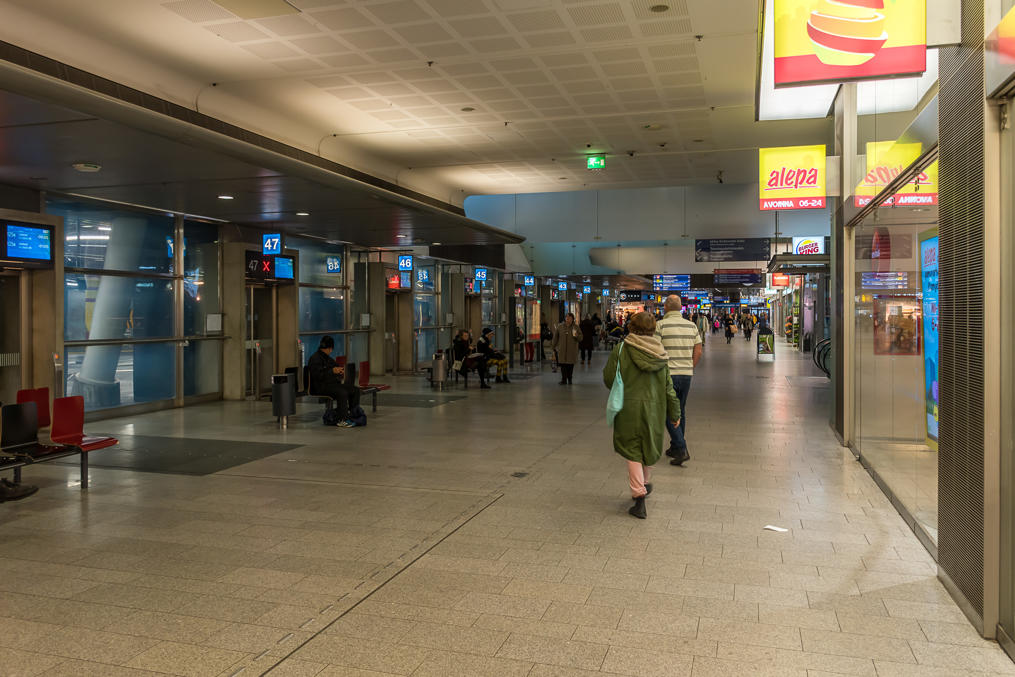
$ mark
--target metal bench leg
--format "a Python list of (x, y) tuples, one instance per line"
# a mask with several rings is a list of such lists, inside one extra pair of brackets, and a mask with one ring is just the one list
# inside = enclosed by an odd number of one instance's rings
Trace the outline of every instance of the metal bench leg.
[(82, 450), (80, 457), (81, 489), (88, 489), (88, 453)]
[(372, 394), (372, 413), (375, 413), (377, 410), (377, 397), (378, 393), (379, 392), (375, 391)]
[(13, 469), (13, 483), (16, 485), (20, 485), (22, 480), (22, 476), (21, 467), (17, 467)]

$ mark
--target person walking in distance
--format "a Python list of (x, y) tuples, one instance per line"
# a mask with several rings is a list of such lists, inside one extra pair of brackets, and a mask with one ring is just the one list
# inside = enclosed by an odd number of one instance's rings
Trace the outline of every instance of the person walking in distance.
[(586, 317), (580, 322), (579, 327), (582, 334), (582, 338), (579, 345), (581, 363), (590, 365), (594, 345), (595, 327), (592, 317), (586, 314)]
[(700, 333), (696, 325), (682, 317), (680, 312), (681, 300), (679, 296), (672, 295), (667, 297), (664, 303), (665, 315), (656, 328), (656, 334), (667, 353), (669, 372), (674, 390), (679, 401), (681, 414), (679, 426), (667, 422), (671, 443), (665, 454), (671, 457), (671, 465), (681, 466), (690, 458), (685, 437), (686, 419), (686, 406), (694, 369), (701, 357), (703, 349)]
[(678, 425), (681, 418), (680, 404), (669, 376), (668, 355), (656, 333), (656, 321), (649, 312), (640, 312), (629, 321), (630, 334), (611, 353), (603, 372), (604, 384), (612, 389), (618, 370), (623, 382), (623, 405), (613, 421), (613, 436), (614, 450), (626, 460), (631, 494), (635, 504), (627, 511), (636, 518), (645, 519), (647, 515), (645, 500), (652, 490), (650, 479), (651, 468), (661, 457), (663, 437), (661, 423)]
[(579, 345), (583, 337), (581, 330), (575, 322), (575, 317), (573, 313), (567, 313), (564, 322), (558, 324), (554, 332), (552, 348), (557, 353), (557, 360), (561, 370), (561, 378), (560, 385), (567, 385), (572, 383), (574, 367), (579, 355)]

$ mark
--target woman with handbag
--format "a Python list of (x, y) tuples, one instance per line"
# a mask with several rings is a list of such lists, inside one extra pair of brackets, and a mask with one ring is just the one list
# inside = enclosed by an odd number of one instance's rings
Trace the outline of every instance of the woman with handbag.
[(603, 372), (604, 383), (611, 391), (607, 407), (608, 422), (614, 427), (613, 441), (615, 451), (626, 460), (633, 505), (627, 512), (638, 519), (646, 519), (645, 497), (652, 491), (650, 468), (661, 458), (666, 419), (678, 426), (681, 415), (680, 406), (669, 373), (667, 353), (659, 337), (655, 336), (656, 322), (650, 313), (640, 312), (629, 321), (629, 335), (611, 353)]
[(561, 370), (561, 378), (560, 385), (568, 385), (572, 384), (573, 371), (579, 355), (579, 345), (584, 335), (576, 323), (574, 313), (568, 313), (565, 317), (565, 321), (557, 326), (553, 338), (552, 347)]

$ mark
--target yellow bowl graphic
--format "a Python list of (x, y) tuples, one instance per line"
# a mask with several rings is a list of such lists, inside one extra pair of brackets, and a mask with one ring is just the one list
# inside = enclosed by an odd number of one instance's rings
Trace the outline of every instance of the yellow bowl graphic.
[(823, 64), (838, 66), (858, 66), (872, 59), (889, 38), (884, 30), (885, 16), (878, 10), (883, 9), (883, 0), (823, 0), (819, 8), (811, 12), (807, 25), (807, 33), (815, 49), (815, 54)]

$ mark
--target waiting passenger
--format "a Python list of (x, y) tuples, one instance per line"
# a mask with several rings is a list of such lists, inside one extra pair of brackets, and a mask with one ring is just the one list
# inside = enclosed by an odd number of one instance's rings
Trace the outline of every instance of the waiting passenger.
[(309, 383), (308, 392), (313, 395), (332, 397), (335, 402), (338, 422), (336, 427), (347, 428), (355, 427), (355, 423), (349, 420), (349, 411), (359, 407), (360, 391), (358, 387), (344, 383), (345, 368), (341, 366), (330, 356), (334, 348), (334, 339), (330, 336), (321, 337), (318, 351), (313, 354), (308, 361), (309, 373)]
[(477, 351), (482, 354), (486, 362), (487, 369), (495, 366), (497, 370), (495, 381), (497, 383), (503, 383), (507, 384), (511, 383), (508, 377), (508, 362), (504, 353), (495, 350), (492, 343), (494, 332), (492, 328), (488, 327), (483, 329), (481, 337), (477, 343)]
[(579, 356), (579, 351), (578, 347), (584, 335), (575, 322), (575, 316), (572, 312), (565, 315), (565, 321), (559, 324), (555, 330), (552, 345), (554, 351), (556, 355), (556, 360), (561, 369), (561, 378), (560, 385), (568, 385), (572, 384), (574, 366)]
[(580, 358), (583, 364), (590, 365), (594, 346), (595, 328), (595, 324), (591, 316), (586, 313), (586, 317), (578, 324), (582, 334), (582, 338), (579, 344), (580, 352)]
[(461, 375), (467, 379), (468, 371), (473, 370), (480, 376), (480, 389), (489, 389), (490, 387), (487, 383), (488, 378), (486, 361), (481, 354), (474, 349), (469, 330), (460, 330), (453, 343), (453, 350), (456, 368)]
[(624, 402), (614, 421), (613, 441), (615, 451), (627, 460), (629, 483), (634, 504), (628, 513), (640, 519), (646, 519), (645, 497), (651, 492), (650, 469), (662, 456), (662, 439), (666, 421), (679, 426), (681, 415), (680, 405), (669, 374), (667, 353), (659, 337), (655, 335), (656, 322), (650, 313), (642, 312), (634, 316), (628, 324), (630, 332), (623, 342), (609, 356), (603, 375), (605, 386), (612, 389), (619, 367), (624, 389)]

